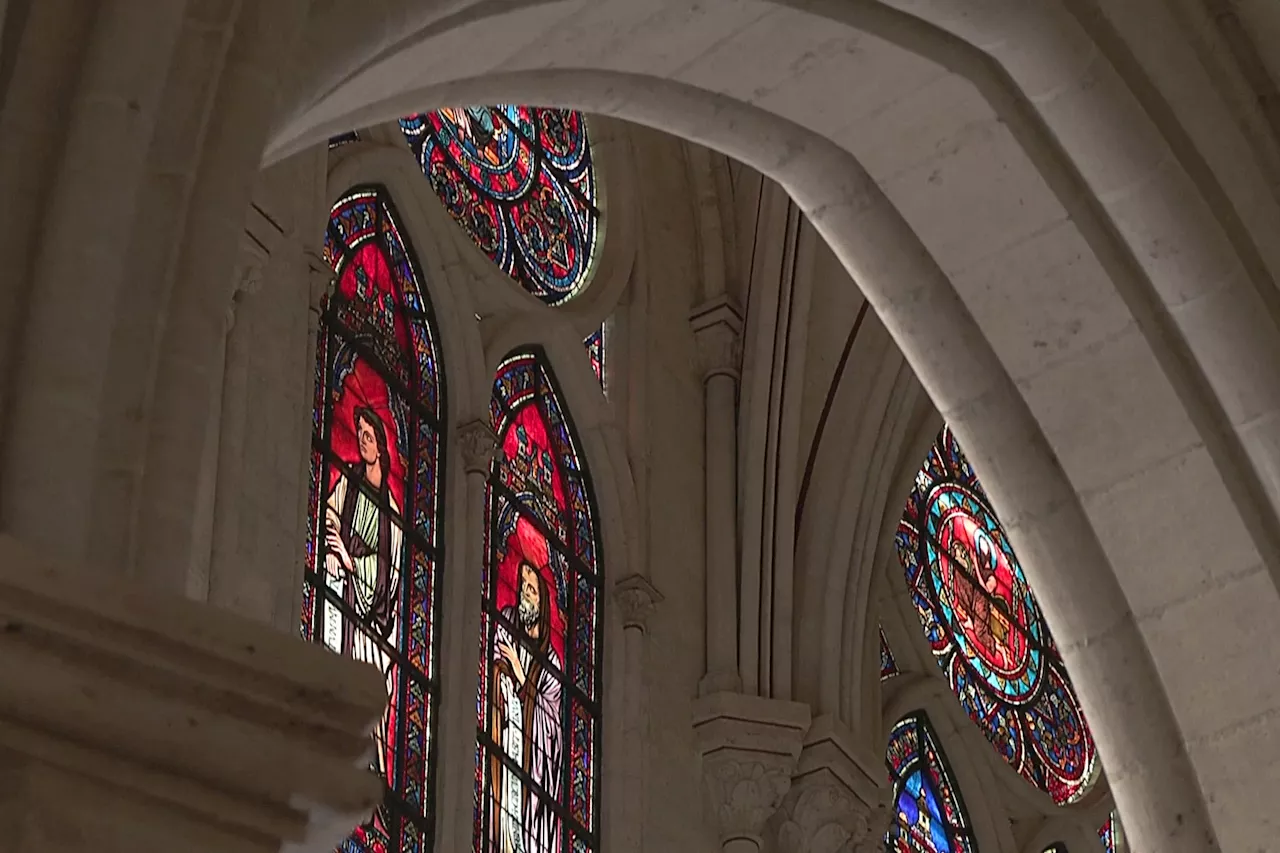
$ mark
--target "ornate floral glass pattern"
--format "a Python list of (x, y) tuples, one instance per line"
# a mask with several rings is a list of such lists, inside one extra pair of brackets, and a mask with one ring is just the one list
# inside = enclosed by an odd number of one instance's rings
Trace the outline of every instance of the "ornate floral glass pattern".
[(967, 714), (979, 726), (998, 753), (1025, 778), (1061, 804), (1077, 801), (1097, 777), (1099, 770), (1095, 745), (1060, 657), (1019, 562), (977, 478), (949, 429), (945, 427), (921, 468), (896, 535), (896, 545), (918, 615), (938, 663)]
[(886, 637), (881, 626), (879, 633), (880, 677), (882, 681), (900, 673)]
[(340, 846), (342, 853), (417, 853), (431, 849), (434, 830), (434, 731), (438, 690), (436, 668), (439, 604), (435, 570), (441, 555), (440, 515), (443, 389), (436, 352), (434, 322), (416, 259), (402, 236), (391, 201), (380, 186), (354, 188), (333, 207), (322, 252), (336, 273), (336, 285), (324, 302), (317, 350), (307, 551), (301, 628), (304, 638), (382, 669), (392, 701), (375, 731), (374, 767), (387, 783), (383, 805)]
[(603, 325), (584, 340), (584, 344), (587, 348), (592, 368), (603, 390), (606, 386), (604, 370), (605, 360), (605, 329)]
[(599, 850), (598, 773), (600, 731), (598, 690), (601, 658), (601, 583), (594, 504), (585, 463), (553, 378), (540, 351), (532, 350), (509, 355), (498, 368), (489, 416), (500, 446), (489, 475), (483, 593), (474, 838), (475, 853), (588, 853)]
[(895, 817), (885, 837), (887, 853), (978, 853), (962, 797), (924, 711), (917, 711), (901, 719), (891, 732), (886, 760), (893, 791)]
[(502, 269), (530, 293), (551, 306), (563, 303), (581, 290), (589, 279), (599, 233), (596, 182), (585, 118), (576, 111), (512, 105), (446, 108), (401, 119), (401, 127), (422, 169), (450, 214), (467, 232), (475, 243)]

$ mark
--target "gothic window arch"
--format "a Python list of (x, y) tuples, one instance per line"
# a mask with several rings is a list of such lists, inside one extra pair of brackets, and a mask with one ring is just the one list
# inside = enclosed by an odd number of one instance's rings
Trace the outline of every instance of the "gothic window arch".
[(886, 761), (893, 789), (894, 818), (885, 837), (887, 853), (977, 853), (969, 818), (958, 786), (926, 713), (920, 710), (907, 715), (895, 725), (890, 735)]
[(601, 573), (596, 516), (588, 472), (558, 387), (541, 350), (531, 349), (510, 354), (498, 367), (489, 414), (499, 444), (488, 482), (482, 622), (474, 842), (476, 853), (587, 853), (599, 850), (598, 773), (600, 743)]
[(549, 305), (560, 305), (581, 291), (589, 281), (600, 231), (596, 178), (585, 116), (576, 111), (516, 105), (450, 107), (401, 119), (400, 125), (422, 170), (451, 215), (485, 253), (528, 292)]
[(1113, 811), (1105, 822), (1100, 828), (1098, 833), (1105, 853), (1124, 853), (1127, 849), (1123, 828), (1116, 813)]
[(1095, 744), (1060, 656), (1015, 553), (979, 481), (949, 428), (944, 427), (918, 473), (895, 539), (913, 603), (936, 660), (968, 716), (977, 724), (997, 752), (1022, 776), (1061, 804), (1077, 801), (1100, 775)]
[(390, 703), (375, 731), (374, 767), (386, 783), (383, 803), (339, 848), (344, 853), (413, 853), (431, 850), (434, 833), (435, 727), (439, 692), (436, 666), (440, 601), (438, 574), (443, 549), (440, 502), (445, 391), (437, 353), (435, 321), (419, 266), (384, 187), (362, 186), (350, 190), (332, 208), (322, 255), (335, 271), (335, 285), (323, 304), (316, 353), (308, 537), (301, 627), (304, 638), (378, 667), (385, 673)]

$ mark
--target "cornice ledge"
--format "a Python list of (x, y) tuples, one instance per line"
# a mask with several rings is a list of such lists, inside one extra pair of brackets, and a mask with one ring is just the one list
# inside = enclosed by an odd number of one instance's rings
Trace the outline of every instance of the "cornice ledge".
[(329, 849), (379, 801), (381, 785), (365, 768), (371, 744), (369, 732), (387, 702), (384, 678), (376, 670), (234, 614), (188, 600), (129, 585), (121, 578), (61, 567), (9, 535), (0, 535), (0, 696), (0, 743), (10, 751), (113, 789), (126, 789), (194, 817), (258, 837), (290, 842), (307, 840), (308, 848)]

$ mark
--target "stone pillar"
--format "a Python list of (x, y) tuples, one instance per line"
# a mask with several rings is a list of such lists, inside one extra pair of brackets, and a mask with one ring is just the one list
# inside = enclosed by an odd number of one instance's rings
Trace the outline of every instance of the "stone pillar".
[[(454, 432), (465, 474), (465, 528), (456, 527), (454, 521), (445, 519), (451, 529), (465, 529), (465, 535), (454, 554), (461, 553), (462, 591), (446, 577), (447, 604), (455, 604), (445, 629), (458, 640), (451, 645), (460, 651), (450, 664), (466, 677), (462, 682), (473, 693), (470, 703), (443, 702), (441, 731), (460, 734), (441, 739), (440, 764), (443, 773), (451, 772), (448, 768), (457, 768), (460, 773), (440, 778), (465, 779), (474, 772), (476, 741), (476, 673), (481, 654), (477, 643), (481, 633), (481, 580), (485, 558), (486, 483), (497, 448), (497, 438), (486, 419), (460, 423)], [(465, 783), (439, 785), (440, 794), (437, 850), (466, 850), (472, 844), (474, 797), (474, 786)]]
[(880, 853), (891, 815), (888, 800), (891, 792), (881, 780), (884, 776), (883, 761), (855, 755), (852, 735), (829, 715), (815, 719), (804, 740), (791, 787), (771, 823), (779, 853)]
[(193, 853), (329, 853), (378, 803), (382, 784), (367, 768), (372, 743), (369, 733), (386, 703), (384, 679), (375, 669), (215, 608), (82, 570), (71, 572), (8, 535), (0, 538), (0, 708), (0, 853), (133, 853), (137, 851), (183, 850)]
[(726, 296), (698, 308), (690, 315), (705, 383), (705, 494), (706, 672), (700, 685), (700, 694), (740, 690), (742, 683), (738, 668), (737, 499), (737, 401), (742, 323), (739, 313)]
[(695, 736), (702, 761), (704, 785), (724, 853), (761, 853), (765, 825), (788, 793), (810, 719), (809, 707), (800, 703), (729, 693), (712, 693), (696, 699), (694, 707)]
[(617, 582), (614, 587), (614, 597), (621, 612), (623, 631), (623, 667), (621, 696), (622, 712), (621, 728), (622, 736), (620, 762), (616, 765), (624, 775), (616, 782), (630, 794), (622, 798), (621, 830), (619, 834), (620, 850), (638, 853), (643, 850), (644, 821), (647, 809), (645, 797), (649, 782), (647, 745), (649, 739), (647, 697), (644, 680), (645, 636), (648, 618), (664, 598), (643, 575), (633, 574)]
[[(217, 471), (213, 483), (212, 543), (206, 590), (209, 603), (269, 622), (276, 594), (269, 579), (258, 575), (252, 562), (245, 562), (239, 536), (241, 515), (244, 511), (244, 447), (248, 430), (262, 425), (249, 423), (248, 402), (253, 340), (252, 324), (237, 319), (243, 304), (261, 289), (265, 265), (271, 260), (259, 243), (246, 234), (241, 241), (233, 294), (226, 313), (223, 370), (217, 390), (220, 395), (218, 441), (210, 443), (217, 451)], [(188, 588), (189, 597), (200, 599), (205, 597)]]

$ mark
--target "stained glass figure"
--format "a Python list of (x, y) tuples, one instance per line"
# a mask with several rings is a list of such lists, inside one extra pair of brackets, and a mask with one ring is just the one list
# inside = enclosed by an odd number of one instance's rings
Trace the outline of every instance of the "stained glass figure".
[(360, 137), (357, 131), (350, 131), (329, 138), (328, 144), (329, 150), (345, 144), (360, 141)]
[(390, 703), (376, 729), (373, 766), (386, 783), (384, 803), (339, 848), (346, 853), (417, 853), (431, 849), (434, 830), (434, 731), (438, 693), (436, 666), (439, 602), (436, 568), (441, 556), (440, 493), (444, 391), (437, 358), (435, 322), (417, 261), (401, 230), (391, 201), (383, 187), (369, 186), (352, 189), (333, 207), (323, 246), (324, 259), (335, 269), (336, 285), (324, 301), (317, 351), (307, 551), (301, 629), (305, 638), (341, 654), (376, 665), (385, 675)]
[(600, 232), (596, 182), (585, 117), (576, 111), (513, 105), (450, 107), (401, 119), (401, 126), (417, 160), (447, 210), (478, 246), (505, 272), (530, 293), (550, 305), (561, 304), (582, 290), (589, 278)]
[(1050, 632), (1012, 547), (977, 478), (948, 427), (943, 429), (921, 468), (895, 538), (912, 599), (936, 659), (967, 714), (979, 726), (998, 753), (1026, 779), (1061, 804), (1077, 801), (1100, 774), (1095, 744)]
[(605, 328), (603, 322), (600, 327), (583, 341), (587, 348), (592, 368), (602, 388), (606, 390), (605, 373)]
[(1105, 853), (1124, 853), (1127, 849), (1124, 837), (1124, 831), (1117, 814), (1113, 811), (1107, 820), (1099, 830), (1099, 836)]
[(885, 836), (885, 845), (887, 853), (978, 853), (963, 800), (925, 711), (917, 711), (901, 719), (891, 731), (886, 761), (892, 786), (896, 817)]
[(598, 803), (601, 572), (594, 504), (585, 463), (553, 376), (538, 349), (511, 354), (498, 368), (489, 416), (500, 445), (488, 479), (485, 561), (484, 565), (474, 840), (475, 853), (588, 853), (599, 850)]
[(892, 652), (882, 627), (879, 630), (880, 675), (882, 681), (899, 674), (899, 670)]

